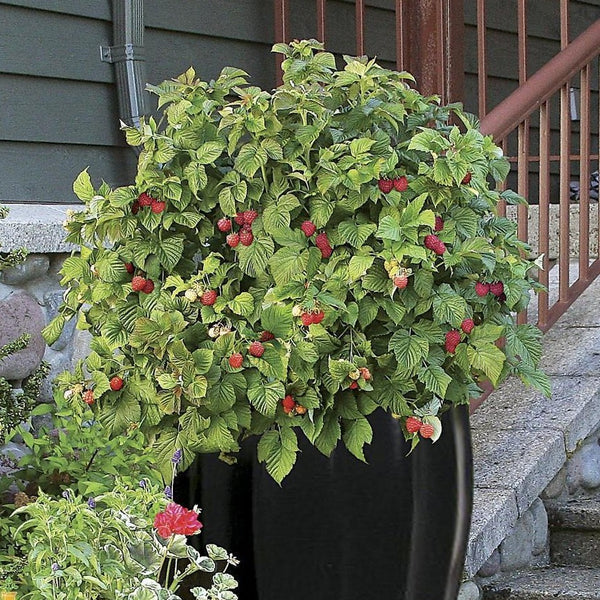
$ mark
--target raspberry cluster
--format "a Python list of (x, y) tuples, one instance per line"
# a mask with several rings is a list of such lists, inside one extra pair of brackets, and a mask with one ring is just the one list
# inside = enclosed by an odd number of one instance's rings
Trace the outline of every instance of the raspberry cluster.
[(408, 188), (408, 181), (406, 176), (395, 177), (391, 179), (386, 177), (378, 179), (378, 186), (380, 190), (385, 194), (390, 192), (394, 189), (400, 192), (406, 191)]
[(145, 192), (143, 192), (139, 195), (137, 200), (133, 202), (131, 209), (134, 215), (138, 213), (141, 207), (142, 208), (150, 207), (151, 211), (155, 214), (160, 214), (165, 210), (166, 206), (166, 202), (154, 198)]
[(437, 236), (433, 234), (425, 235), (424, 242), (425, 247), (435, 252), (435, 254), (440, 255), (444, 254), (446, 251), (446, 246)]
[(431, 438), (434, 434), (435, 431), (433, 425), (427, 423), (423, 423), (423, 421), (417, 417), (411, 416), (406, 419), (405, 426), (408, 432), (413, 435), (418, 433), (420, 436), (426, 439)]
[(252, 231), (252, 224), (258, 216), (258, 212), (254, 210), (249, 210), (237, 213), (233, 220), (240, 228), (238, 232), (232, 231), (233, 227), (232, 221), (225, 217), (218, 220), (217, 225), (218, 230), (224, 233), (231, 232), (226, 237), (226, 244), (233, 248), (237, 247), (240, 243), (244, 246), (249, 246), (253, 243), (254, 239)]

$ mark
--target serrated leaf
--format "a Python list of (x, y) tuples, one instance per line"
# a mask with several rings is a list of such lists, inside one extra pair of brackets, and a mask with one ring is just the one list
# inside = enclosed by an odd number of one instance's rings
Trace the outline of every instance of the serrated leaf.
[(476, 347), (468, 346), (467, 353), (468, 360), (472, 367), (483, 372), (490, 380), (494, 386), (498, 383), (503, 367), (505, 359), (505, 355), (499, 348), (492, 344), (482, 345)]
[(73, 184), (73, 191), (78, 198), (84, 202), (88, 202), (91, 201), (95, 194), (95, 190), (94, 189), (89, 175), (86, 169), (79, 174)]
[(264, 433), (258, 444), (258, 461), (266, 464), (267, 471), (279, 485), (292, 469), (295, 463), (298, 450), (297, 438), (295, 432), (290, 428), (281, 428), (277, 430), (270, 430)]
[(364, 445), (372, 443), (373, 431), (367, 419), (365, 417), (351, 421), (343, 421), (343, 433), (342, 438), (347, 449), (356, 457), (361, 461), (366, 462), (364, 454)]
[(454, 327), (459, 327), (467, 312), (467, 305), (466, 300), (459, 295), (447, 284), (442, 284), (438, 289), (433, 298), (433, 308), (436, 321), (443, 323), (448, 323)]
[(366, 272), (372, 265), (374, 261), (374, 256), (364, 255), (354, 255), (350, 260), (348, 266), (348, 275), (351, 280), (356, 280), (362, 277)]
[(255, 375), (249, 380), (247, 393), (248, 399), (254, 408), (260, 413), (268, 417), (274, 417), (278, 405), (285, 395), (285, 386), (279, 381), (265, 382), (260, 376)]
[(41, 333), (48, 346), (52, 346), (59, 338), (66, 323), (66, 320), (64, 316), (59, 314), (47, 325), (42, 329)]
[(250, 246), (237, 246), (240, 267), (244, 273), (252, 277), (256, 277), (257, 275), (265, 272), (269, 260), (273, 254), (274, 248), (273, 240), (269, 237), (256, 237)]
[(403, 238), (399, 222), (395, 218), (390, 215), (386, 215), (380, 220), (376, 235), (380, 239), (395, 241), (401, 241)]
[(200, 146), (195, 152), (195, 158), (197, 163), (201, 165), (211, 164), (221, 155), (225, 147), (224, 143), (220, 141), (208, 141)]
[(390, 339), (389, 348), (395, 354), (399, 367), (408, 371), (414, 370), (427, 355), (429, 351), (429, 344), (426, 339), (416, 335), (411, 335), (409, 331), (403, 330), (397, 330)]
[(418, 371), (417, 374), (418, 379), (425, 385), (426, 389), (430, 391), (437, 396), (444, 399), (448, 386), (453, 379), (439, 366), (429, 366)]
[(232, 299), (227, 304), (231, 311), (238, 315), (246, 317), (252, 314), (254, 310), (254, 299), (252, 295), (248, 292), (242, 292)]
[(163, 239), (156, 247), (156, 255), (163, 266), (170, 271), (177, 265), (183, 254), (184, 241), (182, 236), (171, 236), (173, 237)]
[(342, 221), (338, 226), (338, 233), (341, 239), (355, 248), (361, 248), (365, 243), (369, 236), (377, 229), (376, 225), (367, 223), (358, 225), (351, 221)]
[(270, 332), (276, 337), (286, 339), (289, 337), (293, 324), (293, 319), (291, 309), (287, 306), (283, 305), (273, 304), (264, 309), (261, 314), (261, 322), (263, 329)]

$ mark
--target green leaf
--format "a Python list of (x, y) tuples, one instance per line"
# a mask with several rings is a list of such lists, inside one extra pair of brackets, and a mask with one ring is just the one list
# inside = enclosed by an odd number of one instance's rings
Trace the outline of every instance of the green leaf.
[(196, 162), (201, 165), (211, 164), (221, 155), (225, 147), (224, 143), (220, 141), (208, 141), (199, 147), (195, 152)]
[(361, 461), (366, 462), (363, 449), (365, 444), (370, 444), (372, 440), (373, 434), (372, 428), (367, 419), (365, 417), (351, 421), (343, 420), (343, 433), (342, 438), (348, 450)]
[(286, 284), (296, 276), (301, 275), (307, 267), (308, 257), (308, 253), (304, 249), (294, 246), (290, 246), (279, 249), (269, 260), (270, 271), (275, 281), (276, 285), (281, 286)]
[(341, 427), (337, 415), (331, 412), (330, 412), (325, 415), (322, 428), (314, 443), (318, 450), (326, 456), (330, 456), (336, 446), (338, 441), (341, 437)]
[(358, 305), (359, 307), (358, 320), (362, 328), (366, 328), (376, 317), (380, 308), (370, 296), (366, 296), (360, 300)]
[(183, 254), (184, 240), (183, 236), (178, 235), (163, 239), (156, 247), (156, 255), (163, 266), (170, 271), (177, 265)]
[(275, 337), (280, 338), (287, 339), (291, 332), (293, 324), (293, 317), (290, 309), (287, 305), (273, 304), (264, 309), (261, 315), (261, 323), (264, 330), (271, 332)]
[(414, 369), (427, 355), (429, 351), (429, 344), (426, 339), (416, 335), (412, 335), (406, 330), (399, 329), (391, 336), (389, 344), (389, 349), (393, 351), (398, 362), (399, 367), (409, 371)]
[(377, 229), (376, 225), (368, 223), (357, 225), (352, 221), (342, 221), (338, 226), (338, 233), (342, 240), (355, 248), (361, 248), (365, 243), (369, 236)]
[(43, 328), (41, 333), (43, 338), (49, 346), (52, 346), (59, 338), (66, 323), (66, 320), (64, 316), (59, 314), (45, 327)]
[(444, 399), (448, 386), (453, 379), (439, 366), (430, 366), (418, 371), (417, 374), (418, 379), (425, 385), (426, 389), (430, 391), (437, 396)]
[(248, 317), (253, 313), (254, 309), (254, 299), (252, 295), (248, 292), (242, 292), (233, 299), (228, 302), (227, 304), (231, 311), (241, 316)]
[(522, 324), (517, 326), (506, 328), (506, 348), (509, 353), (523, 361), (535, 366), (539, 363), (542, 354), (541, 339), (542, 333), (537, 327), (531, 324)]
[(257, 374), (253, 374), (248, 383), (247, 397), (250, 402), (258, 412), (268, 417), (274, 417), (278, 405), (285, 395), (285, 386), (279, 381), (266, 382)]
[(366, 272), (372, 265), (374, 261), (374, 256), (366, 255), (354, 255), (350, 260), (348, 266), (348, 275), (351, 280), (357, 280), (367, 273)]
[(263, 434), (258, 444), (258, 461), (266, 464), (267, 471), (279, 485), (292, 469), (295, 463), (298, 450), (298, 445), (296, 435), (292, 428), (287, 427), (268, 431)]
[(441, 284), (433, 298), (433, 307), (435, 319), (441, 323), (448, 323), (454, 327), (459, 327), (467, 312), (467, 305), (466, 300), (457, 293), (447, 284)]
[(476, 346), (468, 346), (467, 351), (467, 357), (472, 367), (483, 372), (490, 380), (495, 387), (501, 375), (505, 359), (505, 355), (499, 348), (492, 344)]
[(270, 258), (273, 254), (274, 248), (274, 241), (269, 237), (256, 237), (250, 246), (237, 246), (240, 268), (249, 276), (253, 277), (265, 272)]
[(95, 192), (89, 175), (86, 169), (80, 173), (76, 179), (73, 184), (73, 191), (78, 198), (84, 202), (88, 202), (91, 201), (95, 194)]
[(224, 214), (228, 216), (235, 216), (237, 212), (236, 204), (231, 187), (225, 187), (220, 191), (219, 196), (219, 204)]
[(386, 215), (380, 220), (376, 235), (380, 239), (395, 241), (401, 241), (403, 238), (399, 222), (395, 218), (390, 215)]

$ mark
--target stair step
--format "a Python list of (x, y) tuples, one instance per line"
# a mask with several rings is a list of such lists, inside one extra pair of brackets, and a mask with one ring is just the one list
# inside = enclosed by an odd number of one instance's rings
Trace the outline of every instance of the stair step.
[(580, 567), (549, 567), (541, 569), (535, 569), (527, 572), (508, 574), (494, 584), (484, 587), (483, 600), (544, 600), (548, 599), (561, 600), (600, 600), (600, 569), (595, 569)]
[(562, 504), (548, 506), (549, 523), (551, 528), (550, 545), (550, 555), (552, 563), (559, 565), (577, 565), (600, 568), (600, 498), (572, 500)]

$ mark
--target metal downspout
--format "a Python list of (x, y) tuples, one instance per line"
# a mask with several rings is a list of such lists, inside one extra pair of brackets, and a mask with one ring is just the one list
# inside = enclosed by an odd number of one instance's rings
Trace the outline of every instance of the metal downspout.
[(143, 42), (144, 29), (143, 14), (143, 0), (112, 0), (113, 38), (113, 46), (107, 47), (101, 47), (101, 60), (114, 64), (119, 107), (119, 117), (126, 125), (138, 127), (140, 123), (140, 117), (148, 113), (148, 95), (145, 89), (146, 83), (145, 62)]

